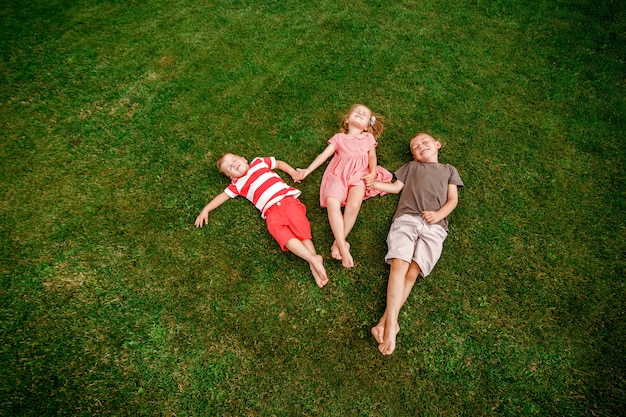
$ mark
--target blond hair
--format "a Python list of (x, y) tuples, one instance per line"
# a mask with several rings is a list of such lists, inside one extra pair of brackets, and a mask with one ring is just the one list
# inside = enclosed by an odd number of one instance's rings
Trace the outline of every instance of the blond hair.
[(222, 166), (224, 159), (227, 155), (232, 154), (229, 152), (222, 154), (216, 163), (218, 171), (223, 174), (226, 174), (222, 168)]
[(355, 104), (351, 106), (349, 111), (343, 115), (342, 120), (340, 126), (340, 132), (344, 133), (348, 133), (348, 126), (346, 120), (350, 114), (354, 111), (354, 109), (360, 106), (366, 107), (371, 113), (371, 115), (374, 120), (373, 124), (368, 123), (366, 131), (370, 133), (377, 139), (382, 135), (384, 119), (382, 115), (372, 112), (369, 107), (361, 104)]

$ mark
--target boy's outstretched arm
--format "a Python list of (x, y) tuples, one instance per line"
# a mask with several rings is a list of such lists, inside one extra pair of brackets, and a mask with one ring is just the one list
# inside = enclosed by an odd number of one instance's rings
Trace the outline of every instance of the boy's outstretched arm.
[(422, 218), (429, 224), (435, 224), (437, 223), (449, 215), (456, 207), (458, 203), (458, 189), (457, 185), (453, 184), (448, 184), (448, 188), (447, 199), (446, 203), (437, 211), (426, 211), (422, 212)]
[(210, 212), (231, 198), (224, 192), (213, 198), (203, 209), (194, 222), (196, 227), (201, 227), (206, 224), (208, 224), (208, 217)]
[(373, 183), (373, 188), (380, 191), (390, 194), (397, 194), (404, 188), (404, 183), (398, 180), (392, 183), (376, 182)]
[(300, 181), (299, 177), (299, 173), (292, 167), (287, 163), (281, 160), (276, 160), (277, 168), (291, 176), (294, 182), (298, 182)]

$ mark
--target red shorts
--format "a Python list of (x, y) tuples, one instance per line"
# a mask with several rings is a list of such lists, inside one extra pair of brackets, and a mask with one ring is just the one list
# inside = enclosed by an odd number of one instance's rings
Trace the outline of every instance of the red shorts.
[(293, 196), (287, 196), (265, 211), (267, 229), (278, 243), (283, 251), (289, 251), (285, 246), (290, 239), (295, 238), (301, 241), (312, 238), (310, 224), (306, 215), (306, 206)]

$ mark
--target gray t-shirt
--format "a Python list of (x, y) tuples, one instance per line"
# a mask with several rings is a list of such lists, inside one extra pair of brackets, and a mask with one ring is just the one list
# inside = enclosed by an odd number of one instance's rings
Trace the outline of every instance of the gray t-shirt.
[[(441, 208), (447, 202), (448, 185), (453, 184), (461, 187), (464, 185), (456, 168), (449, 164), (433, 163), (427, 163), (411, 161), (398, 169), (395, 173), (396, 178), (404, 184), (393, 220), (405, 214), (416, 216), (421, 216), (422, 211), (435, 211)], [(446, 217), (439, 223), (447, 232), (448, 228), (448, 222)]]

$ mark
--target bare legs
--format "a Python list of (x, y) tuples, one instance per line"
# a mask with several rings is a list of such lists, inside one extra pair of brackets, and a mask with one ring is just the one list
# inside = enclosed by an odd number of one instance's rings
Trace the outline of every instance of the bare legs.
[(384, 355), (390, 355), (395, 350), (396, 340), (396, 336), (400, 329), (398, 322), (399, 311), (406, 301), (408, 297), (420, 271), (419, 266), (414, 262), (409, 263), (399, 259), (392, 259), (387, 291), (387, 300), (386, 309), (378, 324), (371, 329), (372, 334), (379, 344), (379, 351)]
[(316, 253), (313, 243), (310, 239), (303, 240), (301, 241), (296, 238), (292, 238), (286, 243), (285, 247), (294, 254), (308, 262), (312, 273), (315, 279), (316, 283), (320, 288), (327, 284), (328, 278), (323, 263), (323, 258)]
[(340, 200), (333, 197), (328, 197), (326, 202), (329, 221), (335, 240), (331, 248), (331, 256), (335, 259), (341, 260), (344, 267), (349, 268), (354, 267), (354, 262), (350, 250), (350, 245), (346, 240), (355, 223), (365, 195), (365, 188), (357, 186), (352, 186), (349, 190), (345, 207), (342, 214)]

